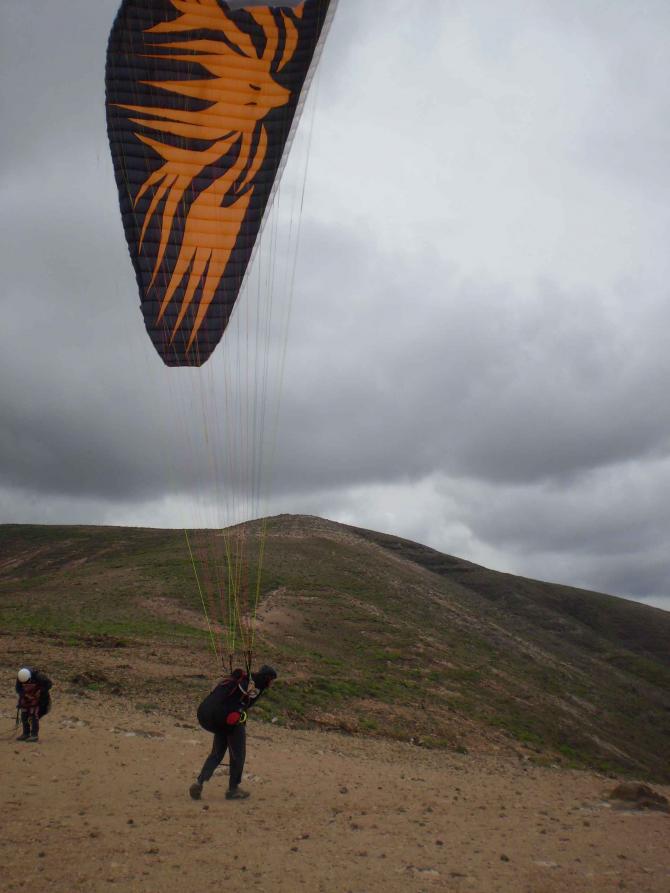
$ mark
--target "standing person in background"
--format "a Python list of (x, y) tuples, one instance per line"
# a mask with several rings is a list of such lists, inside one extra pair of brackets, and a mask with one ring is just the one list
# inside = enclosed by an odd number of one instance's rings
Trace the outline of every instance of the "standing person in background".
[(22, 727), (22, 733), (16, 740), (36, 743), (39, 739), (39, 731), (40, 719), (48, 713), (51, 705), (50, 690), (53, 684), (51, 680), (44, 674), (38, 671), (24, 666), (18, 671), (15, 689), (18, 697), (17, 708), (20, 712)]

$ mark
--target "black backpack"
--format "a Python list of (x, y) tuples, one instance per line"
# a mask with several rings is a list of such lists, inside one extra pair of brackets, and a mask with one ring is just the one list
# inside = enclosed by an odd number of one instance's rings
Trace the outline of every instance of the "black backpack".
[(41, 691), (38, 707), (38, 713), (39, 719), (49, 713), (52, 705), (51, 696), (49, 691)]
[[(230, 676), (223, 679), (204, 699), (200, 704), (197, 711), (198, 721), (202, 728), (211, 733), (221, 732), (238, 723), (241, 715), (243, 693), (239, 690), (248, 679), (247, 674), (240, 670), (235, 670)], [(235, 722), (230, 722), (231, 717), (236, 717)]]

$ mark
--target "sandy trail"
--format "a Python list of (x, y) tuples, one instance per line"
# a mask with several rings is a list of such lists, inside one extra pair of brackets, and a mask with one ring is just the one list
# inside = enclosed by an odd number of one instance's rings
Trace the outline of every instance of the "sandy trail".
[[(505, 891), (593, 893), (623, 889), (652, 893), (670, 891), (670, 815), (656, 812), (639, 813), (612, 808), (602, 799), (615, 782), (592, 774), (556, 769), (541, 769), (506, 758), (438, 753), (398, 743), (357, 739), (332, 733), (291, 731), (250, 721), (246, 786), (253, 796), (245, 802), (225, 801), (226, 779), (217, 773), (198, 804), (186, 793), (209, 747), (210, 736), (170, 718), (143, 713), (99, 693), (85, 699), (63, 694), (44, 724), (39, 745), (20, 744), (11, 739), (0, 742), (1, 801), (3, 821), (0, 856), (1, 890), (59, 891), (116, 889), (149, 893), (204, 891), (220, 884), (228, 891), (367, 893), (402, 891)], [(3, 733), (12, 728), (9, 702), (1, 718)]]

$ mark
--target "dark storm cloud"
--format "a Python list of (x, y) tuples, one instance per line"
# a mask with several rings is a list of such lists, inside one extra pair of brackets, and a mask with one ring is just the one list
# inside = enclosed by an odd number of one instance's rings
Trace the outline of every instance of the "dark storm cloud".
[[(647, 304), (641, 288), (635, 306), (630, 306), (629, 295), (568, 294), (545, 282), (526, 298), (504, 287), (461, 280), (451, 269), (427, 255), (402, 261), (375, 249), (373, 234), (347, 245), (338, 231), (311, 226), (304, 254), (315, 259), (311, 277), (307, 275), (301, 315), (294, 328), (284, 420), (291, 455), (300, 455), (300, 476), (291, 486), (391, 480), (404, 476), (419, 477), (437, 471), (504, 483), (550, 479), (566, 483), (581, 473), (605, 465), (664, 454), (670, 435), (670, 411), (663, 397), (670, 367), (664, 336), (664, 309)], [(335, 259), (344, 256), (350, 259), (345, 267)]]
[(0, 478), (5, 483), (53, 493), (96, 494), (120, 492), (145, 492), (152, 484), (152, 465), (141, 446), (147, 443), (148, 421), (152, 416), (128, 359), (127, 323), (118, 293), (108, 286), (118, 280), (116, 264), (128, 264), (115, 226), (107, 229), (83, 196), (79, 194), (65, 211), (43, 195), (42, 212), (36, 219), (32, 207), (19, 202), (12, 206), (12, 228), (3, 248), (16, 266), (17, 275), (3, 295), (3, 315), (7, 342), (0, 358), (2, 428), (0, 432)]
[[(643, 551), (670, 522), (670, 508), (661, 495), (670, 479), (670, 464), (667, 459), (656, 463), (629, 463), (602, 469), (577, 479), (571, 488), (551, 484), (518, 486), (505, 491), (502, 498), (490, 488), (479, 495), (478, 501), (487, 505), (486, 514), (473, 499), (469, 522), (483, 541), (530, 551), (545, 550), (550, 543), (554, 551), (577, 556), (597, 550), (600, 555), (619, 556)], [(590, 500), (583, 499), (586, 492)]]

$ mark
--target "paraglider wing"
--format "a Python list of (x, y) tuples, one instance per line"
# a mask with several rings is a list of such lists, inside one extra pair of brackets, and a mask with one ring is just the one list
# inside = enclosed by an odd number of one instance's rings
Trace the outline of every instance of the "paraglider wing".
[(335, 0), (286, 1), (283, 6), (218, 0), (123, 0), (109, 39), (106, 74), (108, 132), (125, 232), (138, 283), (146, 329), (165, 364), (173, 366), (199, 366), (207, 360), (223, 335), (250, 261), (266, 209), (279, 176), (304, 87), (335, 5)]

